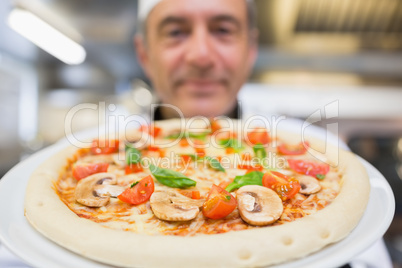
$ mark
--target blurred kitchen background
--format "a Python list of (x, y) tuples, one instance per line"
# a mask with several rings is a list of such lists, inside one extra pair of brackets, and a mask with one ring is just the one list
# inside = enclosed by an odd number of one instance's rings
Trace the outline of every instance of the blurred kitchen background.
[[(256, 113), (281, 114), (304, 119), (334, 101), (339, 107), (339, 117), (318, 123), (325, 127), (328, 122), (338, 122), (340, 135), (353, 151), (373, 164), (388, 179), (396, 198), (397, 210), (394, 221), (385, 237), (387, 245), (396, 267), (402, 267), (402, 0), (256, 0), (260, 32), (259, 57), (251, 78), (240, 94), (240, 100), (245, 106), (251, 102)], [(137, 0), (31, 0), (21, 1), (1, 0), (0, 8), (0, 177), (22, 159), (65, 136), (64, 120), (69, 110), (81, 103), (114, 104), (110, 111), (127, 115), (143, 113), (154, 98), (136, 58), (132, 40), (137, 27), (136, 20)], [(74, 132), (95, 126), (99, 123), (97, 111), (90, 109), (81, 109), (71, 127)], [(58, 41), (42, 24), (43, 20), (71, 39)], [(53, 55), (36, 46), (34, 42), (47, 48)]]

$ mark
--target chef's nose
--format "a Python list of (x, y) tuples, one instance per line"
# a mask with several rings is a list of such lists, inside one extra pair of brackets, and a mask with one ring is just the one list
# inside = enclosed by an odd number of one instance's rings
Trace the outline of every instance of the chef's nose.
[(213, 54), (214, 49), (213, 48), (213, 41), (206, 28), (202, 27), (197, 27), (192, 33), (188, 44), (187, 51), (186, 59), (188, 63), (196, 67), (203, 69), (207, 69), (213, 66), (214, 61), (213, 60), (214, 55)]

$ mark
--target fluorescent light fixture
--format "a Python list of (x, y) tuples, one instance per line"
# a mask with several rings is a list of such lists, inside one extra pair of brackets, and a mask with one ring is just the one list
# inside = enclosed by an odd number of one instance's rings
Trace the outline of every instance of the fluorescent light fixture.
[(85, 59), (86, 55), (86, 51), (82, 46), (65, 35), (47, 23), (31, 12), (19, 8), (15, 8), (10, 13), (8, 17), (8, 23), (11, 28), (50, 54), (59, 59), (67, 64), (73, 65), (82, 63)]

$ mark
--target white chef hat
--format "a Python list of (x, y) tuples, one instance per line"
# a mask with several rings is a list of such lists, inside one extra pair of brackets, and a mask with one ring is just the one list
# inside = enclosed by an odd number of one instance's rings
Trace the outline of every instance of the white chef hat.
[(163, 0), (139, 0), (138, 3), (138, 19), (139, 17), (140, 21), (144, 21), (147, 17), (150, 12), (154, 7), (156, 5)]
[[(144, 21), (146, 19), (150, 12), (158, 3), (162, 1), (163, 0), (138, 0), (138, 17), (140, 21)], [(245, 0), (248, 2), (252, 2), (254, 0)]]

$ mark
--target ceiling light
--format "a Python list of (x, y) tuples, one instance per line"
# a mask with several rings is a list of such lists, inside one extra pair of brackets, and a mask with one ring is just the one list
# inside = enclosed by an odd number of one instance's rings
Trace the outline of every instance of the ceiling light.
[(85, 49), (79, 44), (59, 31), (31, 12), (20, 8), (15, 8), (10, 13), (8, 17), (8, 23), (11, 28), (50, 54), (59, 59), (67, 64), (80, 64), (85, 60), (86, 54)]

